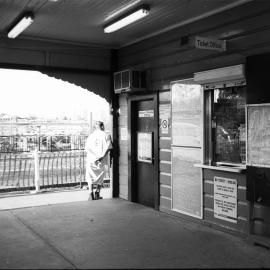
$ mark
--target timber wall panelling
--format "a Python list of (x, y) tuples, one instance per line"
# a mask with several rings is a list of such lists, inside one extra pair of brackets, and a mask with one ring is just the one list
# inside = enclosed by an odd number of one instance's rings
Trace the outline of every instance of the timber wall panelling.
[[(254, 1), (245, 4), (224, 12), (178, 28), (129, 46), (122, 48), (118, 51), (118, 70), (130, 68), (145, 70), (149, 76), (149, 86), (146, 92), (155, 91), (160, 91), (159, 101), (160, 101), (159, 107), (166, 102), (170, 104), (170, 82), (193, 77), (194, 73), (197, 72), (241, 64), (245, 64), (248, 56), (265, 53), (270, 51), (270, 1), (261, 1), (259, 5)], [(240, 174), (237, 176), (238, 186), (237, 192), (238, 196), (238, 213), (237, 224), (231, 224), (213, 218), (213, 178), (210, 170), (205, 170), (203, 178), (204, 198), (204, 218), (203, 222), (215, 227), (220, 227), (226, 229), (230, 229), (236, 233), (245, 234), (248, 232), (249, 214), (249, 204), (245, 197), (246, 189), (246, 179)], [(159, 141), (160, 147), (159, 151), (160, 157), (159, 179), (160, 183), (160, 210), (181, 217), (194, 220), (194, 218), (190, 217), (171, 211), (171, 132), (168, 135), (160, 136)], [(223, 52), (208, 50), (196, 49), (194, 45), (190, 42), (194, 36), (201, 36), (226, 40), (227, 44), (227, 50)], [(182, 37), (188, 37), (189, 42), (186, 44), (181, 43)]]
[[(151, 75), (151, 79), (150, 90), (164, 90), (169, 89), (170, 81), (188, 78), (192, 77), (194, 72), (206, 70), (245, 63), (247, 56), (262, 53), (270, 49), (270, 1), (262, 1), (259, 6), (254, 1), (227, 11), (179, 28), (130, 46), (123, 48), (119, 50), (119, 70), (127, 68), (135, 68), (149, 71)], [(197, 35), (227, 40), (227, 51), (223, 52), (196, 49), (191, 44), (181, 45), (181, 37), (187, 36), (191, 38)]]
[(54, 42), (48, 42), (32, 40), (19, 40), (21, 39), (11, 40), (0, 36), (0, 67), (5, 68), (11, 68), (37, 70), (59, 79), (65, 80), (85, 88), (105, 98), (110, 102), (111, 96), (110, 74), (111, 60), (111, 51), (107, 49), (76, 44), (69, 44)]

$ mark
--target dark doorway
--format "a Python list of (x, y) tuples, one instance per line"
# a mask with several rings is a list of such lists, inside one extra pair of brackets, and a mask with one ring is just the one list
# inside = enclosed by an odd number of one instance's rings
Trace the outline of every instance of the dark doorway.
[(129, 200), (157, 209), (158, 209), (159, 184), (158, 173), (158, 118), (157, 95), (149, 95), (147, 96), (143, 96), (131, 97), (129, 100), (129, 131), (131, 135), (130, 137), (129, 150)]

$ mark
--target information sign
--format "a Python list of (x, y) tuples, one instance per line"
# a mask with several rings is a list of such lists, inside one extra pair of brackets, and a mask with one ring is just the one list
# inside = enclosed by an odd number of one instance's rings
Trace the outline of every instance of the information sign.
[(120, 130), (120, 137), (122, 141), (127, 140), (128, 135), (127, 128), (126, 127), (122, 127)]
[(237, 223), (237, 180), (235, 179), (224, 178), (218, 177), (214, 177), (214, 217), (217, 218), (225, 220), (233, 223)]
[(154, 110), (142, 110), (144, 111), (139, 111), (139, 118), (153, 118), (154, 116)]
[(151, 163), (152, 163), (152, 132), (138, 132), (137, 135), (137, 160), (142, 162)]
[(162, 104), (161, 103), (159, 112), (160, 120), (160, 132), (162, 135), (165, 134), (169, 134), (170, 112), (170, 105), (168, 104)]
[(213, 50), (220, 51), (226, 51), (226, 41), (222, 40), (213, 39), (202, 37), (196, 36), (195, 39), (194, 44), (196, 48), (203, 49)]

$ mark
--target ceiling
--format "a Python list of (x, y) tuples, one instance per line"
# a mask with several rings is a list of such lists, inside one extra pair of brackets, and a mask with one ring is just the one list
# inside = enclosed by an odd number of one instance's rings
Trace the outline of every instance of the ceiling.
[[(89, 45), (94, 45), (111, 48), (119, 48), (133, 43), (174, 27), (185, 24), (224, 10), (249, 2), (250, 0), (0, 0), (0, 36), (6, 36), (9, 28), (20, 15), (26, 11), (33, 11), (35, 18), (34, 22), (18, 38), (22, 38), (66, 42)], [(150, 9), (150, 15), (114, 33), (105, 34), (103, 30), (104, 25), (122, 15), (143, 4), (149, 5)]]

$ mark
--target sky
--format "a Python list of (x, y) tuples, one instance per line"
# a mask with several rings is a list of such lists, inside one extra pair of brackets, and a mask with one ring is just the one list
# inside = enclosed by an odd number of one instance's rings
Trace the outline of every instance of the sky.
[(14, 70), (8, 69), (0, 69), (1, 86), (0, 89), (0, 113), (5, 113), (11, 115), (15, 115), (23, 117), (34, 116), (48, 118), (53, 118), (66, 116), (71, 118), (85, 111), (88, 113), (99, 114), (101, 108), (107, 112), (109, 108), (106, 100), (92, 93), (87, 90), (73, 84), (48, 76), (37, 71)]

